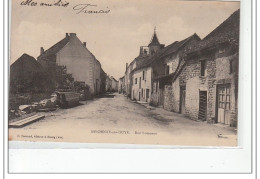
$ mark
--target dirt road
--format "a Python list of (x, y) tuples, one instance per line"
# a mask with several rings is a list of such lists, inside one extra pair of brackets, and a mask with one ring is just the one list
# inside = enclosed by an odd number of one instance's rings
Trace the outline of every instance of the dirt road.
[(188, 146), (192, 145), (222, 146), (236, 146), (237, 140), (237, 135), (233, 128), (193, 121), (180, 114), (167, 111), (161, 108), (150, 108), (145, 105), (134, 103), (122, 95), (115, 93), (115, 94), (85, 102), (76, 107), (68, 109), (59, 109), (53, 112), (43, 113), (45, 117), (44, 119), (19, 129), (9, 128), (9, 140), (16, 140), (44, 141), (61, 142), (81, 142), (100, 143), (98, 142), (115, 143), (142, 144), (154, 144), (183, 145)]

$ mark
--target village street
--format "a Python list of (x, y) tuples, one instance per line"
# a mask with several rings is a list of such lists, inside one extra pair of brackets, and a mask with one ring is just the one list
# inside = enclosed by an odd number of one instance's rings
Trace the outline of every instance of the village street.
[(96, 143), (103, 142), (111, 143), (148, 144), (191, 145), (232, 146), (235, 146), (237, 137), (234, 128), (221, 126), (191, 120), (180, 114), (167, 111), (161, 108), (155, 108), (142, 104), (135, 103), (121, 94), (115, 93), (102, 97), (87, 101), (76, 107), (68, 109), (59, 109), (53, 112), (43, 113), (46, 118), (22, 128), (9, 128), (9, 140), (16, 140), (44, 141), (61, 142), (92, 142)]

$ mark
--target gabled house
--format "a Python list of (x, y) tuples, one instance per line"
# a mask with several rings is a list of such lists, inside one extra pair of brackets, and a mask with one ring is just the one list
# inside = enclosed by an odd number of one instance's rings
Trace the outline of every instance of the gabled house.
[(37, 58), (41, 65), (46, 68), (55, 81), (55, 75), (57, 66), (64, 66), (69, 74), (72, 74), (72, 76), (76, 82), (85, 83), (85, 85), (89, 87), (91, 95), (95, 95), (101, 92), (100, 88), (101, 86), (101, 65), (99, 61), (95, 57), (87, 48), (85, 42), (81, 42), (75, 33), (69, 33), (71, 34), (66, 33), (66, 36), (60, 41), (51, 47), (47, 50), (41, 49), (41, 55)]
[(237, 125), (238, 87), (238, 76), (239, 54), (239, 42), (240, 10), (237, 10), (227, 19), (201, 41), (192, 47), (190, 51), (187, 52), (185, 67), (183, 69), (177, 76), (173, 83), (173, 86), (179, 86), (180, 101), (176, 101), (179, 106), (179, 111), (193, 119), (198, 120), (207, 121), (211, 123), (220, 123), (235, 126)]

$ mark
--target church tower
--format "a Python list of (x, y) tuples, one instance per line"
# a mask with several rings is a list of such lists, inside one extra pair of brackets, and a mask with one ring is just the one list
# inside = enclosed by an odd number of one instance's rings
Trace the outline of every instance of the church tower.
[(149, 54), (152, 55), (165, 46), (163, 45), (165, 44), (160, 44), (159, 40), (158, 39), (156, 32), (156, 28), (155, 27), (153, 36), (148, 46), (149, 48)]

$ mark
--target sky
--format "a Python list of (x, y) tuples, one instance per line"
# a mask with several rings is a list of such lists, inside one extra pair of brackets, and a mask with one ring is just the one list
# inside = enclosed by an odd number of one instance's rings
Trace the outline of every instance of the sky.
[[(91, 51), (100, 62), (105, 72), (117, 79), (124, 75), (126, 63), (130, 63), (139, 53), (140, 46), (147, 46), (151, 40), (155, 26), (157, 35), (161, 44), (169, 45), (175, 41), (180, 41), (195, 33), (202, 39), (213, 30), (241, 6), (239, 2), (199, 1), (152, 0), (12, 0), (10, 43), (10, 65), (25, 53), (32, 56), (37, 59), (40, 53), (40, 46), (46, 50), (65, 37), (65, 33), (76, 33), (80, 40), (87, 43), (86, 47)], [(107, 13), (101, 13), (97, 14), (85, 13), (79, 8), (84, 6), (79, 4), (90, 4), (84, 10), (90, 11), (98, 10), (110, 11)], [(42, 2), (53, 4), (59, 1), (63, 4), (69, 3), (66, 7), (58, 6), (40, 6)], [(38, 3), (34, 6), (28, 5), (20, 5), (28, 1)]]

